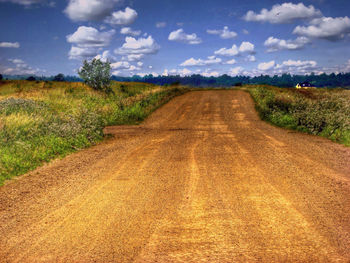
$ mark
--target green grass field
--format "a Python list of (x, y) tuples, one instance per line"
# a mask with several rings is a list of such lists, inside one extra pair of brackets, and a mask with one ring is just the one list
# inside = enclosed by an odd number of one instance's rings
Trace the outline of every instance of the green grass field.
[(350, 147), (350, 91), (343, 89), (333, 89), (321, 88), (317, 89), (313, 88), (309, 89), (281, 88), (263, 85), (253, 85), (243, 88), (251, 94), (256, 104), (256, 108), (262, 119), (280, 127), (284, 127), (325, 137)]
[(161, 87), (143, 83), (124, 83), (112, 82), (112, 87), (114, 94), (108, 95), (94, 91), (82, 83), (11, 81), (5, 81), (0, 83), (0, 186), (6, 180), (25, 173), (53, 159), (66, 156), (68, 154), (95, 144), (104, 138), (103, 129), (107, 125), (135, 124), (145, 119), (150, 113), (173, 97), (186, 92), (186, 88), (176, 87)]

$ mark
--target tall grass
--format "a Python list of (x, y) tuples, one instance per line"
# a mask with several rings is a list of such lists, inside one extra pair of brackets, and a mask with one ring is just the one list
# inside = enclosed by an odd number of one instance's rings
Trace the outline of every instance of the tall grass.
[(121, 83), (113, 82), (112, 87), (114, 94), (108, 95), (94, 91), (81, 83), (44, 82), (8, 81), (0, 85), (0, 185), (7, 179), (23, 174), (55, 158), (64, 156), (77, 150), (85, 148), (102, 140), (104, 136), (103, 131), (104, 126), (119, 124), (135, 124), (145, 119), (151, 112), (174, 96), (184, 93), (185, 88), (164, 88), (142, 83)]
[(285, 127), (325, 137), (348, 146), (350, 146), (350, 91), (341, 89), (300, 89), (302, 90), (281, 88), (269, 86), (251, 86), (247, 88), (255, 101), (257, 109), (262, 119), (266, 120), (280, 127)]

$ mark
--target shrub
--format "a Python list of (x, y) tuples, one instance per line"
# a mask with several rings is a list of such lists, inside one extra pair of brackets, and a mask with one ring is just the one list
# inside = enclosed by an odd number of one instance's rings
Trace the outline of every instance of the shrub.
[(292, 90), (258, 86), (248, 89), (256, 103), (256, 108), (262, 118), (276, 125), (300, 130), (317, 135), (321, 135), (346, 144), (350, 144), (349, 136), (350, 132), (350, 105), (349, 100), (341, 90)]
[(34, 76), (30, 76), (25, 80), (30, 81), (36, 81), (36, 78)]
[(103, 91), (107, 93), (111, 93), (112, 89), (110, 88), (111, 80), (111, 67), (109, 62), (103, 62), (99, 59), (94, 59), (90, 62), (89, 62), (85, 60), (83, 64), (83, 67), (78, 72), (79, 76), (83, 79), (86, 84), (92, 88), (99, 91)]
[(59, 75), (54, 76), (53, 81), (61, 82), (65, 81), (64, 75), (61, 73), (57, 74)]

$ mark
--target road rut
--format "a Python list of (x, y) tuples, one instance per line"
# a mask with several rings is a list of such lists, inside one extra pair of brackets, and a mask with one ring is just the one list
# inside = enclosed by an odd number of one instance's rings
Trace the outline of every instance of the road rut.
[(108, 127), (106, 131), (115, 137), (98, 145), (53, 162), (30, 173), (9, 182), (0, 189), (0, 262), (289, 262), (350, 262), (350, 149), (322, 138), (277, 128), (259, 120), (250, 96), (242, 91), (196, 91), (177, 97), (151, 115), (146, 122), (139, 126)]

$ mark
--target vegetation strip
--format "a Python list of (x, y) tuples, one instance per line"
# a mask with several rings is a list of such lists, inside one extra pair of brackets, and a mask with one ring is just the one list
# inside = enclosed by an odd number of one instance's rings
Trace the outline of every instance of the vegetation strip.
[(68, 154), (95, 144), (104, 138), (103, 127), (111, 125), (136, 124), (143, 120), (158, 107), (173, 97), (184, 93), (188, 89), (180, 87), (160, 87), (143, 83), (122, 83), (112, 82), (111, 88), (113, 93), (106, 94), (102, 92), (95, 91), (81, 83), (50, 82), (7, 81), (0, 86), (0, 186), (7, 179), (23, 174), (57, 157), (63, 157)]
[(308, 89), (280, 88), (263, 85), (252, 85), (242, 88), (251, 94), (255, 102), (257, 111), (262, 119), (280, 127), (284, 127), (325, 137), (350, 147), (350, 92), (343, 89), (318, 89), (314, 88)]

